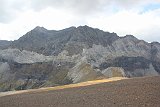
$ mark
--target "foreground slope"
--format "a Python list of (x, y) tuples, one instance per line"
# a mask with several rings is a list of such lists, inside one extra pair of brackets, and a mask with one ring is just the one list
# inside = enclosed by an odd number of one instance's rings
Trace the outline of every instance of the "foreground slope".
[(33, 92), (18, 94), (8, 96), (0, 97), (0, 101), (1, 107), (56, 107), (99, 107), (143, 107), (141, 106), (150, 107), (159, 107), (160, 105), (160, 99), (159, 101), (160, 95), (159, 91), (160, 89), (160, 76), (156, 76), (154, 77), (147, 77), (128, 79), (118, 81), (114, 82), (103, 83), (99, 84), (81, 87), (70, 88), (59, 90), (51, 90), (39, 92)]

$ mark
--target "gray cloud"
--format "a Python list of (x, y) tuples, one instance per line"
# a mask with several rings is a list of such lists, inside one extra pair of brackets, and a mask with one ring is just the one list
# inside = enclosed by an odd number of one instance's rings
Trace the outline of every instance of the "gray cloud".
[(47, 7), (58, 8), (60, 8), (72, 11), (73, 12), (78, 14), (85, 15), (95, 14), (96, 12), (105, 11), (107, 12), (105, 13), (107, 13), (111, 7), (114, 8), (125, 9), (134, 8), (134, 6), (138, 6), (142, 4), (148, 3), (149, 0), (34, 0), (31, 5), (32, 8), (38, 11)]
[(14, 19), (17, 15), (17, 14), (19, 11), (23, 11), (21, 10), (26, 6), (21, 5), (23, 4), (26, 3), (22, 1), (24, 0), (20, 1), (20, 0), (15, 1), (17, 0), (0, 0), (0, 15), (1, 13), (0, 22), (3, 23), (8, 23)]
[(85, 15), (90, 14), (94, 12), (96, 13), (97, 12), (102, 10), (104, 6), (104, 0), (44, 0), (46, 1), (42, 0), (34, 0), (34, 3), (33, 1), (31, 7), (36, 10), (39, 11), (47, 7), (49, 7), (59, 9), (64, 9), (74, 13), (74, 14), (78, 14)]
[(77, 12), (80, 14), (88, 14), (104, 10), (104, 9), (106, 10), (110, 8), (112, 5), (112, 8), (127, 9), (135, 8), (136, 7), (150, 3), (159, 2), (160, 2), (160, 0), (156, 0), (152, 1), (148, 0), (36, 0), (32, 1), (31, 5), (32, 5), (31, 7), (36, 10), (40, 10), (45, 8), (48, 7), (57, 8), (61, 8), (68, 9), (72, 11)]
[[(123, 8), (126, 9), (130, 8), (134, 8), (134, 6), (137, 6), (144, 3), (148, 3), (146, 2), (150, 0), (0, 0), (0, 15), (1, 13), (0, 22), (3, 23), (13, 20), (16, 16), (16, 12), (22, 12), (26, 10), (32, 9), (36, 11), (40, 11), (48, 7), (54, 8), (57, 9), (63, 9), (72, 12), (76, 15), (87, 16), (98, 13), (104, 11), (107, 13), (112, 6), (113, 10), (115, 8), (119, 9)], [(158, 1), (160, 0), (155, 0)]]
[(1, 0), (0, 3), (0, 15), (1, 13), (0, 21), (1, 23), (5, 23), (10, 21), (14, 18), (16, 17), (16, 13), (21, 12), (32, 9), (32, 10), (36, 11), (40, 11), (48, 7), (50, 7), (56, 9), (63, 9), (69, 11), (74, 13), (72, 14), (81, 15), (90, 15), (91, 13), (95, 13), (99, 11), (104, 7), (102, 2), (105, 0), (26, 0)]
[[(9, 10), (9, 9), (6, 2), (4, 1), (6, 0), (1, 0), (0, 3), (0, 11), (1, 17), (0, 18), (0, 22), (7, 22), (11, 17)], [(8, 9), (7, 10), (7, 8), (8, 8)]]

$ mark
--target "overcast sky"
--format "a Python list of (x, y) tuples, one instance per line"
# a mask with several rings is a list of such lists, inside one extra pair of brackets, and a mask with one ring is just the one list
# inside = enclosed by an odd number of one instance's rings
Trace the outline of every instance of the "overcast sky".
[(37, 26), (42, 26), (48, 29), (53, 30), (58, 30), (66, 28), (72, 26), (88, 25), (88, 26), (101, 29), (105, 31), (114, 32), (120, 36), (124, 36), (127, 34), (131, 34), (135, 36), (140, 39), (143, 39), (149, 42), (156, 41), (160, 41), (160, 0), (0, 0), (0, 40), (13, 40), (17, 39), (23, 35)]

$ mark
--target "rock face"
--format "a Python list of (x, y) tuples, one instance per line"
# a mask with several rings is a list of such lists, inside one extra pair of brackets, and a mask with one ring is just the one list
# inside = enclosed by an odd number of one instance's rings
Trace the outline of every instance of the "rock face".
[(37, 54), (37, 53), (24, 50), (20, 51), (19, 49), (4, 49), (6, 50), (1, 50), (0, 53), (0, 58), (4, 58), (5, 60), (12, 61), (19, 63), (30, 63), (41, 62), (45, 62), (52, 61), (53, 58), (50, 56), (45, 56), (41, 54)]
[(92, 68), (92, 66), (88, 63), (87, 62), (86, 57), (84, 57), (81, 59), (80, 60), (70, 71), (67, 76), (68, 77), (73, 81), (73, 83), (83, 82), (84, 81), (93, 80), (97, 78), (99, 75), (100, 77), (100, 71), (99, 73), (97, 72), (96, 71), (96, 70)]
[(4, 49), (9, 47), (11, 43), (11, 41), (1, 40), (0, 41), (0, 49)]
[(107, 77), (109, 78), (114, 77), (125, 77), (124, 69), (119, 67), (108, 67), (108, 68), (102, 71), (102, 75), (103, 74)]
[(119, 37), (116, 33), (105, 32), (101, 30), (92, 28), (87, 26), (80, 26), (78, 27), (72, 27), (65, 29), (57, 31), (53, 30), (48, 30), (42, 27), (37, 27), (24, 35), (17, 40), (11, 42), (7, 41), (0, 41), (0, 91), (18, 90), (25, 89), (36, 88), (48, 86), (53, 86), (79, 82), (102, 78), (108, 78), (117, 76), (134, 77), (144, 76), (159, 75), (160, 73), (160, 43), (155, 42), (151, 43), (148, 43), (142, 40), (138, 40), (138, 39), (131, 35), (127, 35), (123, 37)]

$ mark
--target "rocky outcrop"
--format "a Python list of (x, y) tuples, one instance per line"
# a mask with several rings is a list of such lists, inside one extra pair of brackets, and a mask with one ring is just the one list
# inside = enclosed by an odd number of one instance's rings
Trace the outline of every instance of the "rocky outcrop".
[(19, 49), (3, 49), (5, 50), (0, 50), (0, 58), (2, 58), (8, 61), (13, 61), (19, 63), (32, 63), (41, 62), (45, 62), (52, 61), (53, 57), (49, 56), (45, 56), (41, 54), (37, 54), (36, 52), (32, 52), (24, 50), (20, 51)]
[(1, 82), (3, 82), (9, 79), (10, 77), (11, 76), (9, 70), (10, 72), (10, 67), (8, 63), (6, 61), (5, 63), (1, 62), (0, 63), (0, 78)]
[(159, 74), (158, 73), (154, 68), (152, 64), (151, 65), (150, 63), (148, 68), (140, 69), (138, 68), (132, 71), (133, 72), (129, 71), (126, 71), (126, 75), (128, 75), (128, 77), (136, 77), (149, 76), (158, 76)]
[(78, 62), (70, 71), (70, 73), (69, 71), (67, 77), (73, 81), (73, 83), (76, 83), (86, 81), (93, 80), (97, 78), (99, 75), (100, 77), (100, 71), (99, 73), (97, 72), (96, 71), (96, 70), (92, 68), (92, 66), (88, 63), (87, 62), (86, 57), (82, 57), (84, 58), (80, 59), (80, 61), (78, 61)]
[(102, 75), (103, 74), (107, 77), (109, 78), (114, 77), (125, 77), (125, 73), (123, 68), (117, 67), (108, 67), (108, 68), (102, 71)]
[(5, 49), (9, 47), (12, 41), (0, 40), (0, 49)]
[(28, 63), (27, 63), (7, 62), (4, 63), (1, 63), (0, 68), (0, 87), (0, 91), (16, 90), (25, 89), (36, 88), (48, 86), (53, 86), (67, 84), (72, 83), (72, 81), (66, 78), (67, 75), (69, 71), (74, 65), (74, 63), (68, 62), (61, 62), (61, 63), (60, 67), (58, 64), (54, 64), (51, 62), (46, 62)]

